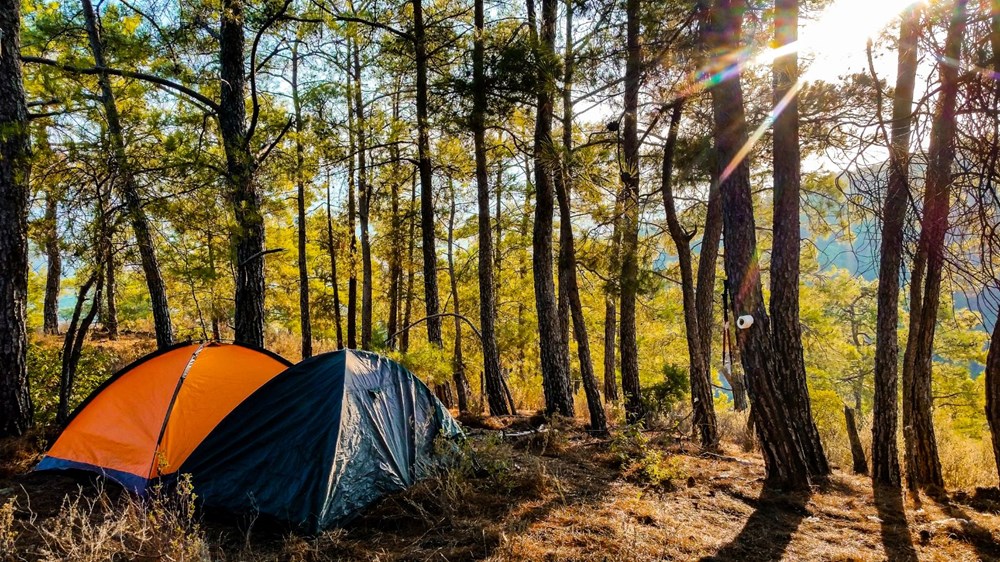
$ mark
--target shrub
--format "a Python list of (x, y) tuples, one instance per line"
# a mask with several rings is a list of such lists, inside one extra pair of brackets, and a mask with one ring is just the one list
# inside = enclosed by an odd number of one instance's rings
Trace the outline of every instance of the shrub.
[(665, 364), (662, 371), (663, 379), (659, 382), (642, 389), (642, 400), (650, 422), (657, 423), (672, 416), (679, 402), (683, 400), (689, 390), (689, 375), (687, 370), (674, 364)]
[(128, 559), (156, 559), (186, 561), (191, 562), (211, 559), (207, 541), (195, 516), (194, 507), (196, 499), (189, 480), (183, 477), (173, 491), (158, 489), (145, 501), (126, 495), (117, 503), (102, 489), (96, 494), (85, 493), (82, 488), (76, 495), (66, 497), (58, 514), (42, 522), (37, 529), (43, 544), (40, 554), (43, 560), (71, 560), (82, 562)]
[(622, 474), (627, 480), (659, 486), (672, 487), (675, 481), (687, 478), (687, 474), (677, 458), (657, 448), (651, 446), (645, 435), (636, 426), (630, 426), (623, 431), (614, 435), (610, 446), (610, 450), (616, 462), (622, 470)]
[(0, 559), (7, 560), (14, 559), (16, 553), (16, 549), (15, 545), (19, 534), (15, 526), (15, 500), (10, 497), (0, 508)]
[[(131, 342), (123, 341), (112, 344), (85, 344), (77, 369), (70, 400), (71, 411), (115, 372), (149, 351), (150, 342)], [(27, 366), (32, 402), (35, 408), (35, 422), (46, 426), (53, 422), (57, 413), (62, 362), (61, 356), (62, 350), (61, 345), (54, 345), (50, 339), (30, 342), (28, 347)]]

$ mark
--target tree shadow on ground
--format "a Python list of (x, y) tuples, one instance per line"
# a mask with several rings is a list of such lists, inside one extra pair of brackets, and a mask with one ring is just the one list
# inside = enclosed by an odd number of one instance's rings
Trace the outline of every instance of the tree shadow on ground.
[(901, 489), (892, 487), (875, 485), (873, 489), (875, 503), (881, 527), (882, 542), (886, 556), (889, 560), (908, 561), (914, 562), (918, 560), (916, 551), (914, 547), (905, 511)]
[(948, 517), (955, 519), (954, 524), (948, 531), (953, 538), (972, 545), (981, 560), (1000, 560), (1000, 544), (990, 531), (972, 520), (968, 513), (957, 504), (952, 502), (948, 497), (933, 499)]
[(788, 492), (765, 486), (755, 503), (755, 510), (738, 535), (712, 556), (702, 558), (702, 562), (730, 560), (771, 560), (780, 559), (802, 521), (810, 513), (806, 507), (809, 497), (809, 492)]

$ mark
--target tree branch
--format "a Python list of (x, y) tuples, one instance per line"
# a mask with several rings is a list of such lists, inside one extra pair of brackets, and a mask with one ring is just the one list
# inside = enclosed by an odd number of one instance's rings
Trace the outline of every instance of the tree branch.
[(214, 113), (219, 113), (219, 106), (215, 101), (192, 89), (172, 81), (142, 72), (130, 71), (104, 67), (76, 67), (71, 65), (63, 64), (53, 60), (40, 57), (22, 55), (21, 60), (26, 63), (38, 64), (55, 67), (67, 72), (75, 74), (94, 75), (102, 73), (145, 81), (177, 93), (181, 93), (207, 107)]
[(260, 109), (259, 96), (257, 90), (257, 80), (256, 82), (257, 68), (256, 60), (260, 41), (265, 31), (279, 19), (284, 14), (291, 3), (291, 0), (285, 0), (284, 4), (261, 25), (254, 38), (252, 45), (250, 57), (250, 80), (252, 107), (252, 113), (246, 136), (244, 140), (246, 147), (249, 147), (257, 126), (259, 119)]

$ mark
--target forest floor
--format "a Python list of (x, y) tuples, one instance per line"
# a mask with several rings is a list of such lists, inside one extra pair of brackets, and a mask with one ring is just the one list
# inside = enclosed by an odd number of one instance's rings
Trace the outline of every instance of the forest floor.
[[(782, 494), (762, 489), (763, 466), (758, 456), (727, 445), (719, 455), (701, 455), (694, 447), (661, 434), (643, 435), (637, 452), (635, 440), (591, 438), (575, 427), (512, 438), (499, 438), (495, 428), (470, 430), (474, 462), (452, 469), (401, 494), (384, 499), (347, 528), (308, 538), (261, 524), (248, 526), (197, 517), (194, 523), (147, 513), (144, 518), (165, 529), (166, 539), (145, 528), (142, 518), (130, 520), (122, 513), (138, 503), (113, 490), (97, 491), (92, 483), (58, 474), (22, 474), (37, 453), (6, 445), (1, 452), (0, 504), (15, 499), (9, 523), (0, 509), (0, 548), (12, 559), (92, 560), (111, 559), (316, 560), (659, 560), (1000, 560), (1000, 495), (994, 488), (955, 494), (941, 503), (925, 499), (921, 508), (897, 493), (872, 491), (869, 478), (840, 472), (808, 494)], [(643, 476), (639, 464), (621, 461), (629, 454), (654, 458), (653, 480)], [(507, 429), (524, 429), (531, 421), (523, 417), (506, 419)]]

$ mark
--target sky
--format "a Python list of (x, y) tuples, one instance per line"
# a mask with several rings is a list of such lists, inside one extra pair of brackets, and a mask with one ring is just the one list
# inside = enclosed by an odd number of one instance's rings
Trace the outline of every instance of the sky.
[[(833, 81), (839, 76), (867, 70), (866, 44), (869, 38), (873, 38), (889, 26), (898, 23), (900, 14), (908, 7), (916, 3), (911, 0), (836, 0), (816, 17), (800, 22), (800, 57), (810, 62), (802, 77), (808, 81), (820, 80)], [(891, 83), (895, 79), (896, 56), (883, 56), (875, 59), (876, 72)]]

